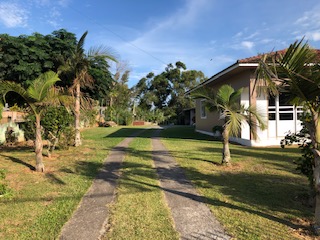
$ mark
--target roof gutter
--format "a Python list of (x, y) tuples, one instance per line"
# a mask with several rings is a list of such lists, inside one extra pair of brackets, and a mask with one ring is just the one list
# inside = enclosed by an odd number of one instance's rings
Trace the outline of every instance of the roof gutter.
[(223, 70), (212, 76), (212, 77), (186, 92), (185, 95), (188, 95), (200, 88), (214, 81), (224, 75), (230, 72), (231, 72), (237, 68), (242, 67), (258, 67), (259, 64), (257, 63), (241, 63), (237, 62), (232, 65), (231, 65)]

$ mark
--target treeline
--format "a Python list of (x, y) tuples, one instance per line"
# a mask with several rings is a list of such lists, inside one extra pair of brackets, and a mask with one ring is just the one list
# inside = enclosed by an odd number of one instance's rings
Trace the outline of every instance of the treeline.
[[(101, 46), (89, 49), (90, 55), (80, 46), (75, 34), (64, 29), (60, 29), (47, 35), (36, 33), (29, 35), (11, 36), (7, 34), (0, 34), (0, 79), (16, 82), (27, 88), (33, 80), (43, 73), (50, 71), (58, 73), (60, 80), (55, 84), (67, 89), (72, 87), (78, 73), (76, 69), (81, 69), (81, 64), (86, 64), (88, 76), (92, 79), (81, 85), (81, 92), (82, 96), (95, 100), (98, 106), (102, 107), (105, 120), (112, 120), (119, 124), (129, 124), (134, 120), (139, 120), (157, 122), (183, 123), (183, 109), (194, 107), (192, 100), (185, 97), (183, 93), (206, 79), (202, 71), (188, 70), (183, 62), (168, 64), (164, 71), (157, 75), (151, 72), (129, 90), (128, 84), (130, 69), (128, 64), (118, 61), (115, 72), (111, 72), (108, 57), (92, 54), (96, 49), (101, 50)], [(10, 93), (6, 99), (10, 106), (16, 104), (23, 109), (23, 101), (16, 94)], [(72, 66), (74, 71), (65, 68)], [(79, 54), (79, 47), (82, 48)]]

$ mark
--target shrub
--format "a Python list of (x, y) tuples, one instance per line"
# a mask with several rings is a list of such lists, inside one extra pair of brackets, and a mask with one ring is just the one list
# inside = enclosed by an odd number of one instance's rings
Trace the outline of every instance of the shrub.
[(4, 169), (0, 169), (0, 196), (10, 196), (12, 193), (12, 191), (8, 186), (5, 181), (6, 175), (6, 170)]
[[(62, 106), (57, 107), (48, 107), (44, 113), (41, 121), (41, 125), (43, 128), (43, 137), (48, 140), (49, 140), (50, 144), (48, 148), (48, 154), (54, 150), (57, 145), (60, 148), (67, 148), (73, 144), (72, 136), (74, 136), (73, 131), (73, 126), (74, 118), (72, 114), (68, 112), (66, 108)], [(35, 140), (35, 115), (28, 115), (25, 123), (20, 126), (24, 132), (26, 140)]]

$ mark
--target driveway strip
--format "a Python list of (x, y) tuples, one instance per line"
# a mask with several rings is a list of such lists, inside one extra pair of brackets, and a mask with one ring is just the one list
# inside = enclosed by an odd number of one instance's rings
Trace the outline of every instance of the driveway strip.
[(192, 184), (187, 180), (183, 171), (178, 165), (173, 157), (169, 153), (158, 137), (161, 130), (155, 130), (155, 134), (152, 140), (153, 150), (153, 159), (159, 176), (161, 188), (164, 190), (165, 198), (172, 214), (176, 229), (180, 234), (181, 239), (185, 240), (198, 239), (196, 240), (215, 239), (224, 240), (232, 238), (226, 234), (223, 228), (213, 215), (208, 207), (204, 203), (204, 201), (196, 191)]
[[(121, 164), (126, 154), (127, 147), (132, 140), (134, 136), (125, 139), (110, 151), (104, 165), (86, 194), (82, 199), (77, 210), (74, 213), (70, 220), (63, 226), (59, 239), (62, 240), (95, 240), (100, 238), (105, 231), (104, 226), (106, 226), (108, 219), (108, 210), (107, 205), (113, 202), (118, 179), (120, 175)], [(134, 135), (137, 135), (142, 132), (140, 131)]]

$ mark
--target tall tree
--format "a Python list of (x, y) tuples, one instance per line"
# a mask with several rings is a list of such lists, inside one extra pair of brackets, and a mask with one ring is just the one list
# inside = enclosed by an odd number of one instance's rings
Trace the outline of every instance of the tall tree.
[(75, 105), (74, 109), (75, 117), (75, 146), (79, 146), (83, 143), (81, 142), (80, 127), (80, 106), (81, 92), (81, 88), (85, 86), (90, 86), (94, 81), (93, 77), (89, 73), (90, 64), (90, 60), (98, 57), (102, 57), (105, 59), (109, 59), (113, 61), (117, 61), (115, 57), (112, 55), (108, 49), (102, 46), (91, 48), (89, 50), (86, 54), (85, 52), (84, 45), (86, 37), (88, 33), (87, 30), (80, 38), (78, 42), (74, 51), (72, 51), (71, 56), (66, 62), (60, 69), (61, 72), (65, 72), (69, 76), (73, 78), (73, 84), (71, 88), (74, 92), (75, 98)]
[(74, 49), (76, 44), (76, 39), (73, 33), (70, 33), (63, 29), (61, 29), (48, 35), (43, 35), (38, 33), (34, 33), (30, 36), (26, 35), (21, 35), (17, 37), (10, 36), (7, 34), (0, 34), (0, 79), (7, 79), (21, 84), (24, 86), (28, 86), (30, 79), (34, 79), (42, 73), (51, 70), (56, 72), (62, 60), (68, 58), (70, 54), (70, 50)]
[(257, 72), (257, 85), (267, 86), (265, 89), (274, 95), (281, 93), (289, 97), (289, 98), (293, 104), (303, 106), (311, 115), (311, 121), (306, 124), (306, 126), (310, 133), (312, 144), (312, 150), (314, 157), (313, 173), (315, 186), (316, 197), (315, 216), (316, 229), (320, 234), (320, 103), (319, 99), (320, 93), (320, 65), (319, 50), (312, 49), (308, 44), (302, 40), (292, 43), (284, 54), (280, 52), (267, 54), (262, 57)]
[(130, 108), (132, 107), (132, 99), (131, 101), (132, 94), (128, 86), (128, 82), (130, 71), (127, 62), (118, 62), (116, 68), (116, 72), (108, 94), (107, 95), (107, 106), (108, 120), (112, 120), (117, 122), (119, 124), (128, 124), (128, 121), (124, 120), (132, 117), (132, 112)]
[(179, 61), (174, 64), (169, 63), (163, 72), (157, 75), (151, 72), (145, 77), (141, 79), (133, 89), (138, 103), (138, 107), (145, 111), (149, 111), (152, 109), (159, 109), (164, 113), (166, 118), (171, 118), (171, 121), (178, 123), (182, 123), (183, 116), (182, 115), (184, 109), (194, 107), (194, 103), (191, 98), (185, 97), (184, 93), (206, 79), (204, 75), (201, 71), (191, 70), (187, 70), (185, 64)]
[(35, 122), (36, 130), (35, 143), (36, 165), (36, 171), (43, 172), (44, 170), (43, 157), (42, 153), (43, 147), (41, 132), (41, 119), (42, 113), (46, 107), (55, 104), (59, 104), (59, 97), (62, 97), (58, 90), (54, 88), (54, 84), (59, 80), (58, 75), (55, 73), (50, 71), (41, 75), (30, 83), (29, 87), (25, 88), (19, 84), (14, 82), (6, 81), (0, 81), (0, 95), (4, 98), (8, 92), (13, 92), (21, 96), (28, 105), (30, 110), (35, 116)]
[(200, 98), (205, 100), (205, 104), (207, 108), (211, 111), (218, 111), (224, 119), (223, 129), (222, 134), (223, 148), (222, 155), (222, 164), (230, 165), (231, 157), (229, 145), (229, 136), (237, 136), (240, 132), (242, 123), (246, 121), (250, 127), (251, 132), (255, 138), (257, 126), (264, 130), (265, 124), (261, 117), (255, 109), (255, 108), (251, 106), (247, 107), (240, 103), (240, 97), (243, 90), (242, 88), (235, 90), (229, 85), (224, 85), (219, 88), (217, 92), (210, 88), (202, 89), (193, 93), (192, 96), (195, 98)]

